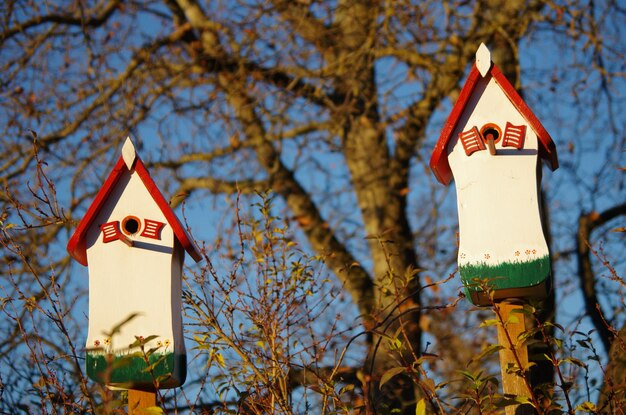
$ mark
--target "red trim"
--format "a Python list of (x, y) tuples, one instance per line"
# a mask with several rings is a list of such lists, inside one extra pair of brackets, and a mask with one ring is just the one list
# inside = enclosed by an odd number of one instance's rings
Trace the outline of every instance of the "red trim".
[(467, 156), (469, 156), (477, 151), (486, 150), (485, 144), (482, 139), (477, 127), (473, 127), (473, 128), (467, 131), (459, 133), (459, 138), (465, 151)]
[(553, 171), (559, 167), (558, 158), (555, 145), (545, 128), (515, 89), (495, 65), (492, 65), (491, 73), (494, 77), (512, 103), (518, 110), (536, 133), (539, 140), (539, 156), (545, 160)]
[(446, 185), (450, 183), (452, 179), (452, 172), (448, 161), (447, 146), (456, 126), (457, 122), (469, 100), (476, 85), (482, 77), (474, 64), (472, 69), (446, 122), (443, 127), (439, 140), (436, 144), (431, 157), (430, 166), (437, 179), (442, 183)]
[[(438, 181), (445, 185), (449, 184), (453, 178), (448, 159), (447, 147), (459, 120), (481, 76), (475, 64), (474, 64), (454, 106), (443, 128), (430, 159), (430, 167)], [(512, 85), (500, 71), (493, 62), (487, 76), (491, 74), (511, 102), (537, 134), (539, 141), (539, 156), (548, 162), (549, 167), (553, 170), (559, 168), (555, 144), (543, 126)]]
[(188, 254), (198, 263), (202, 258), (200, 251), (193, 239), (187, 232), (152, 179), (149, 173), (139, 157), (136, 158), (135, 170), (138, 174), (147, 189), (161, 210), (170, 226), (172, 227), (174, 234)]
[(102, 232), (103, 238), (101, 242), (106, 243), (114, 241), (120, 238), (121, 234), (119, 225), (119, 221), (113, 221), (100, 225), (100, 229)]
[[(89, 229), (98, 213), (103, 206), (123, 174), (129, 172), (122, 157), (120, 157), (111, 172), (98, 192), (94, 200), (88, 209), (83, 218), (79, 223), (68, 243), (67, 249), (71, 256), (84, 266), (88, 265), (87, 261), (86, 246), (86, 236)], [(171, 226), (175, 236), (187, 252), (196, 262), (200, 261), (202, 257), (199, 249), (191, 237), (184, 228), (155, 184), (140, 158), (137, 156), (133, 165), (134, 169), (139, 176), (149, 193), (164, 215), (169, 225)]]
[(503, 147), (513, 147), (519, 150), (523, 148), (525, 137), (526, 125), (516, 126), (508, 122), (507, 122), (504, 134), (504, 138), (502, 144)]
[(82, 219), (79, 223), (73, 235), (68, 242), (67, 249), (71, 256), (84, 266), (87, 266), (87, 261), (85, 241), (88, 228), (108, 197), (110, 193), (126, 168), (125, 164), (121, 156), (109, 175)]
[(148, 219), (144, 219), (144, 228), (140, 236), (155, 239), (160, 239), (160, 233), (162, 229), (165, 225), (165, 223), (159, 221)]

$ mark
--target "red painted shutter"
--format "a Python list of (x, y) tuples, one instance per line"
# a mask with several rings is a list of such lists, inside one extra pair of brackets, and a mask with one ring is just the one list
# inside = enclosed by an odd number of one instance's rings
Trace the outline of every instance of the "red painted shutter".
[(467, 156), (469, 156), (475, 152), (486, 149), (485, 145), (481, 138), (477, 127), (473, 127), (473, 128), (467, 131), (459, 133), (459, 139), (462, 144)]
[(523, 148), (524, 142), (525, 137), (526, 125), (515, 126), (508, 122), (507, 122), (502, 144), (503, 147), (513, 147), (519, 150), (519, 149)]
[(165, 223), (153, 220), (148, 219), (144, 219), (144, 228), (140, 236), (155, 239), (160, 239), (160, 233), (162, 229), (165, 225)]
[(119, 226), (119, 221), (113, 221), (101, 225), (100, 228), (103, 234), (103, 243), (106, 243), (120, 239), (122, 236)]

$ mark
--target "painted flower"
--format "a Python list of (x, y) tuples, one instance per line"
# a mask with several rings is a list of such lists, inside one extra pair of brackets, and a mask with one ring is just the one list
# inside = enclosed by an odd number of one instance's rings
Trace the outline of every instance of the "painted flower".
[(466, 258), (466, 254), (465, 253), (461, 253), (460, 256), (461, 259), (465, 259)]
[(157, 343), (157, 347), (161, 347), (163, 346), (163, 342), (160, 340), (158, 340)]
[(484, 258), (487, 260), (490, 259), (490, 254), (486, 253), (488, 254), (484, 254)]
[(99, 347), (101, 343), (100, 344), (100, 340), (95, 340), (94, 342), (94, 346), (97, 347)]
[(106, 338), (103, 340), (104, 344), (104, 345), (109, 346), (110, 346), (111, 342), (111, 339), (110, 338)]
[(533, 249), (532, 252), (533, 256), (534, 255), (537, 253), (536, 249)]
[(169, 339), (166, 339), (164, 342), (165, 347), (166, 347), (170, 346), (171, 342)]
[(525, 249), (525, 254), (528, 255), (530, 255), (531, 251), (527, 249), (526, 251)]
[(515, 252), (515, 256), (519, 256), (520, 255), (520, 251), (518, 250), (516, 251)]

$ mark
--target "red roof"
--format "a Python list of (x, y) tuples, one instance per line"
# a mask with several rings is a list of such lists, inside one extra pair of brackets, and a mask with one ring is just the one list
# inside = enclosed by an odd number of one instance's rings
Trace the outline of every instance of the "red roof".
[[(87, 266), (86, 241), (87, 233), (89, 229), (100, 210), (104, 205), (108, 197), (123, 174), (128, 171), (127, 167), (121, 155), (117, 162), (74, 232), (67, 245), (67, 249), (71, 256), (83, 265)], [(174, 235), (178, 240), (186, 251), (196, 262), (200, 261), (202, 257), (199, 249), (191, 237), (184, 228), (152, 179), (140, 158), (137, 155), (133, 163), (133, 167), (151, 196), (164, 215), (168, 223), (172, 228)]]
[[(478, 68), (474, 64), (454, 106), (445, 124), (431, 156), (430, 166), (436, 177), (442, 184), (446, 185), (450, 183), (453, 177), (448, 160), (447, 146), (461, 116), (481, 77)], [(548, 162), (549, 167), (553, 170), (558, 169), (558, 160), (555, 146), (550, 136), (543, 126), (515, 89), (493, 62), (488, 72), (496, 81), (510, 101), (525, 119), (538, 136), (539, 142), (539, 156)]]

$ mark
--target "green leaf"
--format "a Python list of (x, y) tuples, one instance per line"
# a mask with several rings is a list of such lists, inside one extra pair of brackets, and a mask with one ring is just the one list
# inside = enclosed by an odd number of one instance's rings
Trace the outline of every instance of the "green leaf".
[(136, 339), (133, 343), (129, 345), (129, 348), (133, 348), (142, 346), (155, 339), (159, 337), (155, 335), (151, 335), (149, 336), (144, 338), (140, 336), (136, 336), (135, 335)]
[(457, 372), (469, 380), (473, 382), (480, 377), (481, 372), (477, 375), (476, 376), (470, 372), (468, 371), (462, 370), (458, 370)]
[(514, 398), (515, 401), (520, 404), (530, 404), (532, 403), (528, 397), (520, 395), (516, 395)]
[(587, 401), (579, 405), (574, 409), (577, 411), (583, 411), (589, 413), (595, 413), (599, 410), (598, 409), (595, 404), (592, 403)]
[(506, 394), (503, 396), (495, 402), (495, 407), (498, 408), (504, 408), (508, 406), (514, 405), (518, 405), (519, 403), (516, 399), (516, 395)]
[(148, 415), (163, 415), (164, 413), (162, 409), (158, 407), (154, 406), (152, 407), (150, 407), (141, 409), (141, 414)]
[(576, 340), (577, 343), (584, 348), (589, 349), (591, 348), (590, 345), (587, 340)]
[(527, 363), (524, 367), (524, 372), (526, 372), (530, 370), (530, 368), (537, 365), (535, 362), (530, 361), (530, 362)]
[(480, 328), (485, 327), (497, 325), (499, 324), (499, 320), (497, 319), (489, 319), (480, 323)]
[(402, 341), (398, 338), (397, 337), (389, 340), (389, 345), (392, 350), (401, 350), (402, 348)]
[(109, 333), (104, 332), (103, 334), (105, 334), (107, 338), (108, 337), (112, 337), (120, 332), (123, 326), (124, 326), (137, 317), (141, 315), (141, 313), (131, 313), (131, 314), (119, 323), (113, 327)]
[(556, 338), (552, 338), (552, 341), (558, 349), (561, 349), (563, 345), (563, 341), (560, 339)]
[[(560, 331), (564, 333), (565, 333), (565, 330), (563, 326), (559, 324), (553, 322), (548, 325), (550, 325), (554, 327)], [(547, 326), (548, 324), (549, 323), (545, 323)]]
[(576, 358), (572, 357), (568, 357), (564, 359), (561, 361), (571, 363), (582, 368), (586, 368), (587, 366), (584, 362)]
[(489, 356), (505, 348), (502, 345), (494, 344), (485, 348), (481, 353), (474, 357), (468, 362), (468, 366), (470, 365), (474, 362), (479, 361), (483, 359), (488, 356)]
[(385, 383), (386, 383), (392, 378), (397, 375), (406, 371), (407, 370), (403, 367), (397, 367), (387, 370), (381, 377), (380, 383), (378, 388), (382, 388)]
[(513, 315), (512, 311), (508, 318), (506, 324), (519, 324), (520, 320), (518, 317), (518, 316)]
[(426, 415), (426, 405), (425, 400), (423, 397), (417, 404), (415, 414), (418, 415)]

